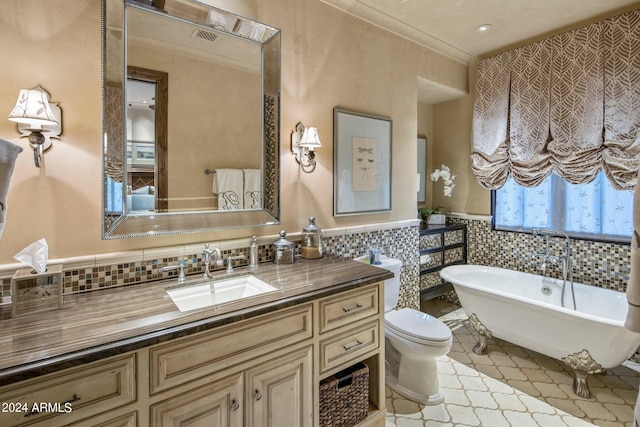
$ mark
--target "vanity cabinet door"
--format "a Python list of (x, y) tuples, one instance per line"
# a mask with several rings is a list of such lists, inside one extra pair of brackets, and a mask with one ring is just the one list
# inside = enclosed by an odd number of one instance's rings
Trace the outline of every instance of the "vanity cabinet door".
[(242, 383), (242, 372), (233, 376), (170, 398), (151, 406), (151, 427), (181, 427), (185, 426), (194, 427), (239, 427), (243, 426)]
[(246, 371), (246, 393), (245, 398), (247, 403), (246, 426), (267, 427), (307, 427), (313, 425), (313, 404), (312, 347), (308, 346), (302, 349), (268, 361)]

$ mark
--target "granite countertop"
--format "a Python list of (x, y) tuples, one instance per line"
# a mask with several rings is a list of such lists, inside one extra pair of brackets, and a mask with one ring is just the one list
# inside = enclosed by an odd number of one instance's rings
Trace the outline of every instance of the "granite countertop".
[[(289, 265), (262, 264), (252, 273), (262, 280), (278, 288), (279, 290), (237, 301), (185, 312), (180, 312), (166, 293), (166, 288), (178, 286), (177, 279), (173, 279), (65, 296), (63, 309), (0, 321), (0, 385), (3, 385), (133, 350), (298, 304), (315, 298), (393, 277), (391, 272), (374, 266), (334, 256), (326, 256), (317, 260), (299, 260)], [(214, 271), (214, 279), (202, 279), (200, 275), (187, 277), (189, 285), (229, 277), (224, 271)], [(243, 275), (250, 272), (249, 267), (239, 267), (233, 275)]]

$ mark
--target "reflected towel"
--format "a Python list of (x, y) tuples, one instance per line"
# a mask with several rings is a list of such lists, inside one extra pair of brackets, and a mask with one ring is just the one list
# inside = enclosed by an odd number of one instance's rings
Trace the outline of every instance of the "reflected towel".
[(239, 169), (216, 169), (214, 172), (212, 192), (218, 195), (218, 210), (234, 210), (243, 209), (243, 205), (244, 205), (242, 196), (243, 192), (243, 171)]
[(626, 292), (629, 308), (625, 324), (626, 329), (636, 332), (640, 332), (640, 249), (638, 246), (640, 243), (640, 173), (639, 173), (634, 192), (633, 211), (633, 224), (634, 230), (631, 242), (630, 259), (630, 274)]
[(261, 209), (261, 169), (243, 169), (244, 177), (244, 209)]
[(5, 226), (6, 220), (7, 202), (6, 202), (9, 189), (10, 178), (11, 178), (15, 165), (15, 161), (17, 157), (23, 150), (23, 148), (0, 138), (0, 237), (1, 237)]

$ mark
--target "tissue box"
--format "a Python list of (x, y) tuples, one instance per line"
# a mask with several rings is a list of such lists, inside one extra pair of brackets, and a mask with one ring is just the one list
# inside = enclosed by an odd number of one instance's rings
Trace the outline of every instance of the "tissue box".
[(37, 273), (34, 269), (30, 268), (17, 270), (12, 278), (11, 283), (12, 314), (14, 317), (24, 315), (45, 311), (61, 309), (63, 304), (63, 284), (62, 265), (48, 266), (46, 273)]

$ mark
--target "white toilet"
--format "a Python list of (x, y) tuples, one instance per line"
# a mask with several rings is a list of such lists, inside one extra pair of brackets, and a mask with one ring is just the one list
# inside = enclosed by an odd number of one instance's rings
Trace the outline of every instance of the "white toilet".
[[(452, 334), (450, 329), (439, 320), (425, 313), (409, 308), (394, 310), (398, 301), (400, 286), (400, 273), (403, 262), (382, 255), (381, 262), (378, 266), (389, 270), (394, 273), (394, 278), (385, 281), (385, 333), (386, 385), (401, 395), (413, 401), (427, 405), (433, 405), (441, 403), (443, 398), (439, 385), (436, 358), (447, 354), (452, 346)], [(357, 260), (366, 261), (369, 257), (364, 257)]]

